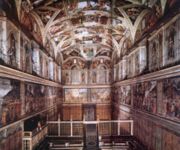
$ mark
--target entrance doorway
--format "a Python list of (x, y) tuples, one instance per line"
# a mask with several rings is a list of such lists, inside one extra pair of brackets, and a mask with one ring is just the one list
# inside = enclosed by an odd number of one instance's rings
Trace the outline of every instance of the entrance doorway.
[(95, 121), (96, 119), (96, 105), (92, 104), (85, 104), (83, 108), (83, 112), (84, 120), (87, 121), (87, 123), (84, 124), (84, 141), (86, 149), (90, 150), (93, 149), (91, 150), (96, 150), (98, 147), (98, 135), (97, 124), (92, 122), (93, 123), (88, 123), (89, 120), (90, 121)]
[(83, 112), (84, 120), (87, 121), (95, 121), (96, 119), (96, 105), (94, 104), (85, 104), (83, 107)]

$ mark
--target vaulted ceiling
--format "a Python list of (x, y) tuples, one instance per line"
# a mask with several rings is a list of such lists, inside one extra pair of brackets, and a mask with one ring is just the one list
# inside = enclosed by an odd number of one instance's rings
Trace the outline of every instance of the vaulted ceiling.
[(121, 57), (126, 54), (128, 50), (136, 40), (138, 40), (164, 13), (167, 3), (173, 2), (166, 0), (23, 0), (15, 3), (19, 6), (18, 13), (20, 22), (35, 33), (37, 40), (42, 43), (43, 46), (47, 48), (51, 56), (61, 63), (69, 62), (67, 61), (77, 59), (83, 61), (88, 61), (99, 60), (103, 61), (108, 60), (112, 62), (116, 59)]

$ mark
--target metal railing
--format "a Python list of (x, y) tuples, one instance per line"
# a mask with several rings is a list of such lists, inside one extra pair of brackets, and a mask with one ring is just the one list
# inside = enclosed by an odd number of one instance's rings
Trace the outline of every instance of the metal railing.
[(83, 130), (86, 124), (95, 124), (97, 125), (98, 135), (101, 136), (117, 136), (124, 135), (128, 136), (129, 135), (133, 135), (133, 120), (118, 120), (100, 121), (63, 121), (57, 120), (59, 121), (49, 121), (48, 124), (48, 136), (68, 137), (83, 137)]

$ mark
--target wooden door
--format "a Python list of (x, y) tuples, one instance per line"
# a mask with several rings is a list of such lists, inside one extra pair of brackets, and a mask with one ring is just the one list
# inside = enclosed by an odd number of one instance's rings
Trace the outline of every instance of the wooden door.
[(87, 104), (83, 106), (83, 114), (85, 121), (95, 121), (96, 119), (96, 105), (92, 104)]

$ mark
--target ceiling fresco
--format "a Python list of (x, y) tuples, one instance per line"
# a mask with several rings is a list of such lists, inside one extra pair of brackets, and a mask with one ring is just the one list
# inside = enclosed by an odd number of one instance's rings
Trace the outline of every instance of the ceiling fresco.
[(84, 62), (103, 59), (115, 63), (115, 59), (119, 59), (128, 52), (128, 50), (132, 45), (137, 40), (157, 22), (158, 18), (162, 17), (167, 6), (172, 7), (176, 0), (171, 1), (169, 0), (19, 0), (16, 4), (20, 22), (29, 30), (33, 33), (35, 39), (39, 42), (48, 50), (49, 54), (61, 63), (61, 64), (66, 63), (70, 60), (74, 63), (73, 59), (79, 59)]

